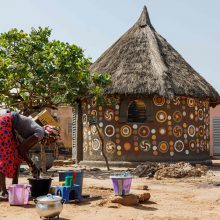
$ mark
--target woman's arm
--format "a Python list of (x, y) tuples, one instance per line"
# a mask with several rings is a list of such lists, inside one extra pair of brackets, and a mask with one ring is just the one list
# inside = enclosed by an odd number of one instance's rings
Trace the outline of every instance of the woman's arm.
[(22, 142), (18, 148), (19, 154), (32, 170), (33, 171), (31, 171), (34, 178), (38, 178), (40, 174), (40, 172), (38, 168), (37, 168), (33, 162), (29, 157), (27, 153), (29, 149), (33, 147), (34, 145), (38, 143), (38, 137), (34, 135), (33, 135), (28, 138), (22, 141)]
[(29, 166), (32, 166), (33, 164), (32, 160), (29, 157), (27, 153), (29, 149), (33, 147), (34, 145), (38, 143), (38, 137), (37, 137), (34, 135), (31, 136), (24, 140), (22, 142), (18, 148), (19, 153), (22, 158), (26, 161)]

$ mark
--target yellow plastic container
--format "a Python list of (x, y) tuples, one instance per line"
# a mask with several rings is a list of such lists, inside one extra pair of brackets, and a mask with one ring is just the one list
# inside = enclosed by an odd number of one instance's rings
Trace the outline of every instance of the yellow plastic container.
[(61, 181), (60, 180), (59, 185), (64, 186), (65, 186), (65, 181)]

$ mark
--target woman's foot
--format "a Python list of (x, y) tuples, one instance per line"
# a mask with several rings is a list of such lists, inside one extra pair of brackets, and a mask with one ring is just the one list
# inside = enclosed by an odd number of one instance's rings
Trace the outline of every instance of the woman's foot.
[(8, 200), (8, 192), (0, 192), (0, 200)]

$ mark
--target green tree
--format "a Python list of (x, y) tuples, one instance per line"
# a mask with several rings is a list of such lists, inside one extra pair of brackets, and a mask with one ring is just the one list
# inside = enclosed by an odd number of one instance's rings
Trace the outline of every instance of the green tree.
[(21, 30), (13, 29), (5, 33), (0, 34), (0, 103), (4, 103), (8, 109), (19, 109), (23, 114), (27, 115), (37, 110), (40, 110), (46, 107), (56, 107), (59, 103), (68, 104), (72, 104), (84, 97), (95, 96), (100, 97), (103, 93), (103, 88), (111, 83), (109, 74), (93, 74), (89, 72), (89, 67), (91, 63), (89, 59), (85, 57), (81, 48), (73, 44), (66, 43), (56, 40), (50, 40), (51, 32), (50, 28), (41, 28), (36, 29), (32, 29), (29, 34)]

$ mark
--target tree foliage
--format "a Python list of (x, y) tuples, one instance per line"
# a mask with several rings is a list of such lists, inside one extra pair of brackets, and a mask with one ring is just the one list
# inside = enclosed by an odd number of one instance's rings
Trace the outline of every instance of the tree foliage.
[(0, 35), (0, 102), (5, 104), (7, 108), (18, 109), (24, 114), (29, 114), (36, 110), (40, 110), (46, 107), (54, 107), (61, 103), (73, 104), (78, 100), (84, 97), (93, 96), (101, 96), (103, 92), (103, 88), (111, 83), (109, 74), (91, 74), (88, 69), (91, 63), (89, 59), (85, 57), (81, 48), (73, 44), (66, 43), (56, 40), (50, 40), (51, 32), (50, 28), (41, 28), (31, 30), (29, 34), (21, 30), (13, 29)]

